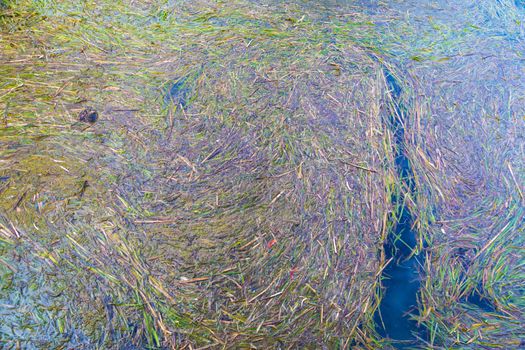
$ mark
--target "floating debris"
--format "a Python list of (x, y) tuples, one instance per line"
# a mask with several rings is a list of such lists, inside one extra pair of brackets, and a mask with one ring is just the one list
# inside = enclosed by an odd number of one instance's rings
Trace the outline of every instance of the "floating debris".
[(91, 123), (95, 123), (98, 119), (98, 113), (94, 108), (90, 107), (87, 107), (79, 113), (79, 117), (78, 118), (80, 122)]

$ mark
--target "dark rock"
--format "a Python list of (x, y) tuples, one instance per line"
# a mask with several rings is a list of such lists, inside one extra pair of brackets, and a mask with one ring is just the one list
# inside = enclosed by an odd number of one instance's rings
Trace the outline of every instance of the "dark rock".
[(95, 123), (98, 119), (98, 114), (96, 110), (95, 110), (91, 107), (87, 107), (79, 113), (79, 121), (87, 123)]

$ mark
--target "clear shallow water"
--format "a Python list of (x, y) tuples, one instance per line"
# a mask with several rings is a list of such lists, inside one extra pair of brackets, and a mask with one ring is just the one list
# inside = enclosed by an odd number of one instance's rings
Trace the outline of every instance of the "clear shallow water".
[[(297, 336), (302, 344), (320, 344), (333, 339), (322, 330), (316, 334), (315, 326), (337, 319), (342, 323), (331, 329), (335, 332), (341, 330), (342, 336), (354, 326), (354, 319), (348, 325), (342, 316), (343, 308), (328, 310), (334, 301), (343, 306), (356, 304), (356, 298), (366, 294), (355, 293), (356, 289), (367, 291), (368, 285), (356, 287), (358, 281), (347, 271), (356, 271), (372, 280), (375, 254), (369, 251), (377, 242), (381, 225), (375, 225), (373, 240), (365, 234), (352, 241), (352, 232), (365, 232), (357, 224), (362, 221), (368, 222), (378, 210), (372, 205), (364, 204), (356, 210), (341, 206), (332, 211), (333, 201), (343, 194), (331, 195), (329, 205), (322, 201), (326, 198), (316, 195), (329, 192), (327, 188), (339, 188), (343, 182), (352, 195), (343, 198), (351, 204), (364, 193), (354, 190), (365, 188), (364, 183), (347, 183), (362, 174), (361, 170), (374, 174), (374, 170), (361, 166), (368, 162), (376, 166), (375, 172), (380, 165), (373, 157), (360, 164), (359, 172), (348, 173), (346, 168), (344, 178), (332, 171), (335, 163), (323, 164), (324, 154), (335, 152), (342, 160), (347, 158), (346, 150), (355, 151), (361, 161), (368, 150), (359, 146), (364, 142), (347, 143), (356, 136), (356, 129), (362, 139), (380, 129), (381, 125), (360, 129), (346, 123), (346, 115), (352, 115), (357, 108), (361, 114), (356, 125), (374, 115), (374, 109), (366, 109), (377, 92), (377, 86), (359, 83), (359, 79), (341, 82), (328, 73), (301, 80), (291, 93), (272, 84), (288, 74), (298, 72), (295, 65), (286, 66), (274, 76), (275, 67), (250, 70), (244, 68), (242, 58), (244, 54), (251, 59), (249, 48), (256, 47), (257, 42), (241, 41), (240, 49), (229, 52), (221, 47), (213, 53), (220, 58), (216, 63), (220, 69), (206, 71), (194, 80), (208, 81), (215, 87), (224, 84), (224, 89), (207, 88), (213, 99), (198, 99), (207, 94), (193, 91), (196, 85), (188, 89), (182, 77), (188, 75), (188, 70), (177, 70), (180, 65), (186, 64), (195, 70), (196, 59), (192, 55), (170, 67), (163, 82), (133, 81), (141, 95), (154, 85), (161, 97), (148, 95), (144, 100), (157, 100), (165, 105), (173, 104), (191, 110), (185, 116), (168, 114), (169, 134), (176, 133), (176, 141), (165, 140), (159, 126), (150, 124), (152, 119), (141, 120), (133, 109), (104, 107), (108, 130), (117, 129), (117, 133), (126, 137), (116, 137), (105, 131), (95, 137), (102, 139), (101, 146), (89, 142), (82, 155), (92, 167), (110, 165), (119, 178), (126, 179), (112, 189), (119, 195), (117, 208), (125, 208), (112, 217), (124, 217), (123, 222), (117, 221), (108, 226), (105, 222), (112, 218), (104, 218), (102, 229), (92, 233), (91, 222), (85, 223), (85, 218), (76, 216), (67, 222), (68, 231), (81, 231), (80, 235), (72, 237), (80, 249), (72, 251), (85, 265), (76, 272), (97, 269), (114, 276), (127, 278), (130, 264), (143, 293), (148, 288), (159, 288), (148, 284), (150, 275), (161, 279), (170, 276), (165, 285), (167, 289), (155, 289), (164, 296), (169, 292), (179, 298), (181, 289), (188, 294), (185, 304), (181, 302), (188, 312), (195, 312), (199, 319), (205, 314), (214, 311), (222, 312), (219, 299), (226, 295), (233, 300), (232, 291), (242, 290), (241, 298), (246, 298), (245, 293), (251, 294), (249, 301), (269, 290), (266, 274), (294, 282), (302, 272), (309, 273), (301, 282), (329, 281), (333, 286), (316, 285), (314, 290), (327, 304), (309, 303), (308, 298), (313, 298), (311, 286), (300, 292), (309, 297), (295, 304), (292, 297), (281, 304), (264, 304), (264, 310), (274, 308), (280, 311), (270, 318), (272, 322), (283, 314), (293, 318), (294, 314), (281, 312), (281, 306), (299, 313), (298, 305), (308, 312), (303, 318), (313, 322)], [(520, 268), (525, 265), (520, 261), (520, 250), (523, 244), (519, 237), (523, 233), (524, 219), (519, 190), (524, 180), (524, 111), (523, 12), (518, 1), (466, 1), (457, 3), (452, 1), (376, 1), (345, 2), (341, 1), (312, 2), (305, 1), (299, 4), (310, 11), (308, 20), (322, 23), (326, 32), (330, 32), (332, 21), (341, 23), (346, 14), (367, 13), (366, 26), (349, 32), (355, 37), (355, 45), (341, 39), (341, 27), (333, 26), (334, 33), (328, 41), (326, 37), (307, 37), (307, 41), (324, 40), (321, 45), (315, 46), (312, 52), (322, 51), (320, 60), (300, 71), (303, 77), (324, 66), (326, 60), (341, 65), (337, 76), (344, 77), (350, 71), (365, 80), (370, 77), (359, 70), (346, 68), (363, 66), (363, 70), (374, 75), (388, 91), (393, 109), (387, 101), (381, 108), (388, 110), (382, 122), (392, 133), (394, 149), (391, 150), (395, 165), (395, 175), (401, 179), (391, 201), (397, 207), (388, 219), (394, 223), (383, 248), (390, 263), (383, 271), (383, 298), (375, 317), (376, 329), (382, 337), (406, 342), (396, 343), (399, 348), (423, 347), (426, 340), (437, 347), (452, 347), (477, 348), (510, 341), (503, 348), (519, 347), (524, 336), (519, 320), (522, 307), (518, 298), (523, 297), (522, 279), (519, 274)], [(197, 293), (192, 289), (178, 286), (182, 277), (186, 281), (197, 264), (204, 266), (210, 260), (233, 256), (232, 250), (213, 250), (224, 246), (230, 232), (235, 232), (234, 240), (241, 234), (247, 234), (251, 242), (254, 234), (250, 231), (261, 221), (249, 221), (253, 202), (261, 198), (268, 203), (278, 203), (291, 197), (282, 189), (297, 184), (295, 179), (278, 182), (290, 174), (301, 173), (303, 167), (313, 175), (308, 189), (313, 192), (316, 205), (308, 204), (313, 210), (306, 210), (308, 196), (301, 193), (288, 202), (301, 206), (295, 213), (306, 211), (306, 215), (294, 220), (292, 226), (286, 221), (281, 224), (279, 210), (264, 212), (263, 227), (277, 236), (277, 240), (261, 241), (262, 255), (267, 257), (279, 247), (281, 242), (290, 242), (291, 266), (277, 265), (283, 262), (271, 257), (268, 264), (254, 267), (253, 280), (245, 285), (244, 275), (223, 290), (215, 286), (209, 289), (204, 286)], [(89, 338), (71, 326), (64, 332), (65, 319), (59, 310), (57, 314), (48, 312), (48, 308), (62, 310), (59, 306), (48, 305), (47, 290), (34, 289), (45, 293), (27, 293), (25, 289), (8, 296), (4, 301), (10, 305), (20, 303), (18, 296), (26, 298), (29, 305), (22, 310), (29, 310), (33, 304), (41, 304), (40, 326), (42, 338), (51, 338), (46, 335), (56, 332), (72, 345), (102, 343), (109, 338), (117, 343), (122, 338), (121, 348), (132, 347), (125, 338), (133, 338), (139, 343), (153, 347), (154, 339), (144, 333), (149, 314), (142, 307), (132, 322), (123, 317), (128, 326), (121, 327), (124, 336), (117, 335), (112, 323), (122, 320), (114, 315), (123, 309), (113, 305), (144, 305), (143, 296), (135, 293), (137, 300), (129, 301), (124, 293), (116, 298), (106, 298), (108, 291), (104, 274), (98, 274), (96, 285), (104, 291), (98, 299), (96, 294), (84, 297), (83, 307), (91, 310), (93, 299), (97, 300), (102, 322)], [(228, 35), (220, 37), (215, 31), (217, 26), (226, 33), (238, 24), (238, 17), (222, 19), (206, 18), (207, 11), (194, 7), (192, 14), (206, 13), (193, 24), (193, 29), (204, 28), (214, 34), (187, 51), (197, 55), (218, 37), (228, 42)], [(264, 27), (272, 38), (262, 50), (255, 48), (253, 52), (259, 60), (275, 53), (274, 44), (283, 42), (278, 38), (287, 38), (287, 32), (274, 30), (283, 24), (270, 18), (265, 21), (253, 19), (261, 14), (242, 8), (253, 17), (242, 21), (256, 27)], [(224, 188), (232, 194), (246, 189), (248, 196), (226, 198), (223, 210), (234, 212), (236, 204), (243, 207), (241, 219), (232, 215), (226, 222), (219, 221), (213, 210), (219, 201), (219, 197), (208, 198), (208, 185)], [(270, 135), (275, 126), (260, 120), (272, 120), (273, 111), (279, 111), (286, 105), (298, 120), (292, 118), (286, 125), (282, 119), (279, 130), (289, 129), (290, 134), (280, 140)], [(282, 153), (298, 163), (289, 169), (279, 168), (280, 162), (270, 162), (267, 169), (261, 170), (265, 155), (270, 154), (287, 142), (292, 146)], [(181, 50), (167, 54), (162, 60), (149, 61), (139, 57), (138, 70), (142, 76), (158, 76), (157, 61), (170, 62), (181, 57)], [(305, 248), (312, 260), (302, 260), (296, 247), (302, 247), (313, 227), (322, 229), (318, 239), (324, 240), (320, 248), (314, 244)], [(243, 317), (220, 315), (217, 328), (223, 330), (234, 321), (246, 331), (257, 331)], [(324, 135), (328, 146), (318, 153), (304, 150), (311, 136)], [(133, 251), (138, 255), (130, 259), (125, 242), (116, 242), (123, 228), (125, 238), (140, 242)], [(102, 245), (111, 257), (102, 264), (85, 256), (85, 243), (97, 259), (106, 255), (97, 256)], [(243, 97), (235, 88), (240, 83), (251, 97), (254, 93), (256, 98), (248, 100), (255, 105), (253, 109), (242, 105)], [(216, 182), (191, 182), (194, 178), (199, 179), (196, 168), (204, 172), (211, 170)], [(356, 256), (371, 262), (364, 270), (359, 266), (344, 267), (344, 263)], [(148, 224), (146, 229), (134, 223), (141, 204), (149, 214), (163, 213), (160, 217), (138, 216), (139, 221)], [(104, 200), (112, 196), (98, 187), (96, 179), (88, 179), (93, 184), (87, 191), (86, 197), (95, 192), (103, 194)], [(175, 330), (184, 321), (171, 309), (163, 309), (165, 319), (176, 321)], [(52, 144), (42, 143), (41, 154), (55, 149), (55, 158), (64, 154), (63, 150)], [(237, 113), (248, 122), (241, 128), (224, 127), (228, 122), (234, 125), (239, 120), (227, 118)], [(284, 42), (282, 56), (273, 56), (270, 66), (284, 62), (290, 42)], [(269, 173), (277, 176), (258, 194), (255, 188)], [(110, 85), (104, 80), (103, 89), (93, 95), (101, 95), (105, 91), (116, 91), (127, 87)], [(215, 172), (211, 164), (229, 154), (233, 156), (219, 165), (225, 172)], [(77, 174), (69, 164), (67, 170), (73, 174), (69, 187), (76, 186), (77, 177), (83, 176), (81, 167)], [(278, 19), (287, 23), (301, 20), (302, 14), (297, 10), (292, 16)], [(278, 323), (268, 322), (265, 330), (273, 340)], [(18, 180), (19, 174), (1, 175), (0, 184)], [(163, 39), (171, 44), (160, 45), (159, 52), (163, 48), (183, 46), (182, 42), (171, 43), (168, 35)], [(170, 304), (161, 298), (145, 306), (154, 308)], [(175, 249), (173, 254), (162, 255), (184, 240), (188, 242), (188, 247)], [(411, 254), (422, 234), (425, 239), (418, 255)], [(218, 234), (213, 240), (195, 235), (194, 231)], [(112, 81), (125, 81), (129, 68), (124, 66), (122, 76), (116, 76)], [(12, 218), (21, 206), (16, 203), (11, 205), (8, 217)], [(134, 93), (127, 91), (123, 105), (132, 104)], [(214, 104), (213, 98), (221, 101), (219, 113), (207, 107)], [(224, 124), (214, 120), (208, 125), (206, 117), (220, 115)], [(340, 51), (345, 48), (337, 45), (342, 42), (360, 54)], [(263, 140), (269, 148), (254, 152), (260, 145), (253, 140)], [(158, 174), (159, 163), (164, 167), (160, 170), (170, 174), (169, 181)], [(511, 318), (503, 327), (492, 327), (498, 320)], [(336, 267), (326, 281), (325, 265)], [(204, 270), (192, 277), (207, 279), (209, 271)], [(26, 277), (21, 272), (15, 282), (24, 286)], [(27, 329), (16, 336), (30, 338), (33, 331)], [(267, 294), (277, 297), (283, 291), (275, 287)], [(169, 212), (182, 202), (187, 206), (184, 210)], [(359, 35), (359, 30), (375, 32), (374, 36)], [(344, 101), (360, 100), (360, 104), (346, 106)], [(106, 49), (107, 54), (116, 48), (112, 40)], [(95, 216), (106, 217), (108, 209), (104, 208)], [(107, 62), (99, 58), (100, 52), (95, 50), (94, 56), (97, 62)], [(38, 209), (40, 204), (46, 207), (46, 201), (29, 204)], [(356, 309), (370, 304), (364, 297), (359, 305)], [(173, 342), (183, 341), (184, 337), (176, 333)], [(190, 41), (198, 31), (190, 32), (185, 40)], [(109, 150), (117, 149), (118, 156), (105, 154)], [(159, 200), (150, 206), (151, 199), (165, 197), (167, 201)], [(187, 224), (187, 237), (178, 231)], [(421, 326), (411, 319), (408, 313), (420, 319)], [(194, 98), (201, 106), (191, 111)], [(54, 97), (60, 88), (50, 84)], [(327, 214), (333, 215), (335, 224), (328, 223)], [(161, 23), (165, 15), (148, 21)], [(371, 68), (370, 59), (379, 67), (378, 72)], [(347, 212), (360, 212), (359, 216), (347, 217)], [(301, 261), (313, 264), (301, 270)], [(259, 159), (252, 169), (248, 166), (254, 158)], [(374, 178), (369, 184), (381, 184), (381, 179)], [(207, 225), (210, 220), (217, 219), (218, 225)], [(12, 331), (7, 327), (1, 329), (2, 333), (8, 334)], [(228, 173), (228, 164), (238, 167)], [(174, 232), (178, 235), (175, 242), (169, 234)], [(60, 238), (53, 239), (53, 251)], [(186, 249), (192, 254), (188, 257), (182, 256)], [(125, 28), (125, 41), (131, 28)], [(196, 207), (193, 202), (206, 198)], [(182, 224), (177, 221), (180, 216), (186, 219)], [(9, 228), (3, 235), (13, 236)], [(302, 110), (301, 99), (308, 102)], [(53, 172), (58, 173), (65, 170), (57, 167)], [(186, 129), (177, 134), (181, 124)], [(149, 105), (144, 114), (151, 115)], [(78, 229), (79, 224), (91, 227)], [(247, 87), (243, 85), (248, 78), (250, 82)], [(96, 244), (86, 244), (92, 238)], [(284, 326), (284, 338), (289, 334)], [(121, 58), (135, 53), (126, 52)], [(180, 120), (179, 125), (174, 122), (177, 116)], [(203, 309), (195, 311), (198, 303)], [(161, 238), (167, 236), (172, 239), (165, 241)], [(334, 240), (326, 232), (336, 235)], [(251, 176), (250, 172), (257, 172), (257, 176)], [(140, 146), (134, 147), (138, 138)], [(264, 219), (271, 224), (264, 226)], [(276, 268), (283, 268), (276, 275)], [(98, 38), (90, 38), (96, 44)], [(148, 40), (144, 47), (152, 45)], [(153, 67), (145, 73), (141, 70)], [(258, 96), (258, 90), (266, 91)], [(81, 286), (77, 290), (89, 290)], [(235, 311), (240, 303), (234, 303)], [(7, 318), (13, 311), (7, 310)], [(153, 309), (152, 314), (162, 311)], [(257, 128), (265, 130), (258, 134)], [(305, 165), (313, 158), (315, 162)], [(480, 339), (475, 337), (479, 334), (484, 336)], [(174, 6), (173, 1), (165, 6)], [(38, 174), (47, 172), (38, 169)], [(112, 232), (115, 236), (109, 235), (105, 232)], [(333, 245), (335, 253), (329, 250)], [(298, 325), (292, 323), (292, 330)], [(102, 334), (98, 341), (96, 334)], [(262, 78), (256, 74), (263, 72)], [(321, 84), (321, 79), (329, 79)], [(40, 91), (33, 96), (41, 96)], [(77, 278), (83, 283), (85, 278)], [(62, 297), (67, 300), (67, 292)], [(301, 120), (304, 115), (311, 116)], [(97, 150), (92, 153), (90, 147)], [(44, 250), (41, 255), (47, 257)], [(206, 334), (207, 330), (197, 335)], [(290, 211), (296, 207), (289, 206)], [(62, 319), (53, 323), (56, 318)], [(126, 278), (122, 282), (129, 283)]]

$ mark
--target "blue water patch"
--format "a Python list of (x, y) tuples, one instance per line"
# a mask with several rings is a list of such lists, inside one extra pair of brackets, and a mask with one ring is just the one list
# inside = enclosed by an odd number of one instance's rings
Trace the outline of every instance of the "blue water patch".
[(383, 272), (383, 279), (382, 283), (384, 290), (383, 298), (379, 310), (380, 314), (376, 314), (376, 322), (378, 326), (378, 331), (381, 336), (391, 339), (397, 342), (408, 342), (406, 343), (396, 343), (396, 347), (401, 348), (405, 346), (412, 345), (417, 341), (417, 336), (425, 338), (423, 330), (419, 329), (417, 322), (410, 318), (410, 314), (417, 314), (417, 295), (420, 285), (416, 258), (412, 258), (404, 261), (393, 263), (387, 266)]
[(164, 102), (167, 104), (172, 104), (179, 107), (185, 108), (187, 104), (188, 100), (189, 91), (188, 86), (188, 79), (185, 77), (177, 79), (174, 83), (169, 86), (168, 90), (164, 98)]
[(491, 302), (487, 298), (482, 295), (482, 291), (476, 289), (465, 298), (467, 302), (476, 306), (485, 312), (494, 312), (496, 311), (494, 307)]
[(387, 85), (388, 89), (389, 87), (389, 92), (392, 97), (393, 98), (397, 108), (401, 107), (400, 106), (400, 99), (402, 91), (402, 89), (399, 83), (390, 70), (386, 68), (384, 68), (384, 74)]
[(397, 343), (396, 348), (403, 348), (414, 345), (418, 338), (426, 338), (425, 329), (419, 328), (417, 322), (411, 319), (410, 314), (417, 315), (417, 297), (420, 286), (420, 280), (419, 271), (423, 262), (421, 257), (412, 254), (417, 245), (416, 234), (411, 227), (413, 223), (412, 216), (404, 207), (399, 221), (390, 234), (384, 248), (386, 257), (390, 262), (384, 270), (382, 275), (383, 297), (376, 318), (379, 335), (397, 341), (407, 341), (407, 343)]

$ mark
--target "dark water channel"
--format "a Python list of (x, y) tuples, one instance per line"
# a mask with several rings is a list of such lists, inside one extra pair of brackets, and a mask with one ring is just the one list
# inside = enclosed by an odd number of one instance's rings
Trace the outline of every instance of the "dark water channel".
[[(413, 223), (413, 216), (404, 203), (404, 198), (399, 194), (394, 194), (392, 200), (397, 211), (390, 220), (397, 220), (384, 245), (386, 258), (389, 263), (383, 272), (383, 298), (375, 318), (378, 330), (381, 335), (394, 341), (396, 348), (413, 348), (420, 339), (426, 339), (426, 333), (424, 329), (418, 327), (417, 322), (411, 319), (411, 314), (417, 314), (417, 296), (420, 285), (419, 270), (423, 263), (423, 256), (412, 254), (417, 245), (416, 232), (412, 229)], [(405, 152), (404, 123), (408, 110), (401, 100), (402, 88), (392, 72), (384, 66), (383, 71), (392, 101), (392, 110), (386, 122), (391, 129), (394, 137), (396, 170), (405, 185), (410, 191), (414, 190), (412, 171), (410, 163)]]

